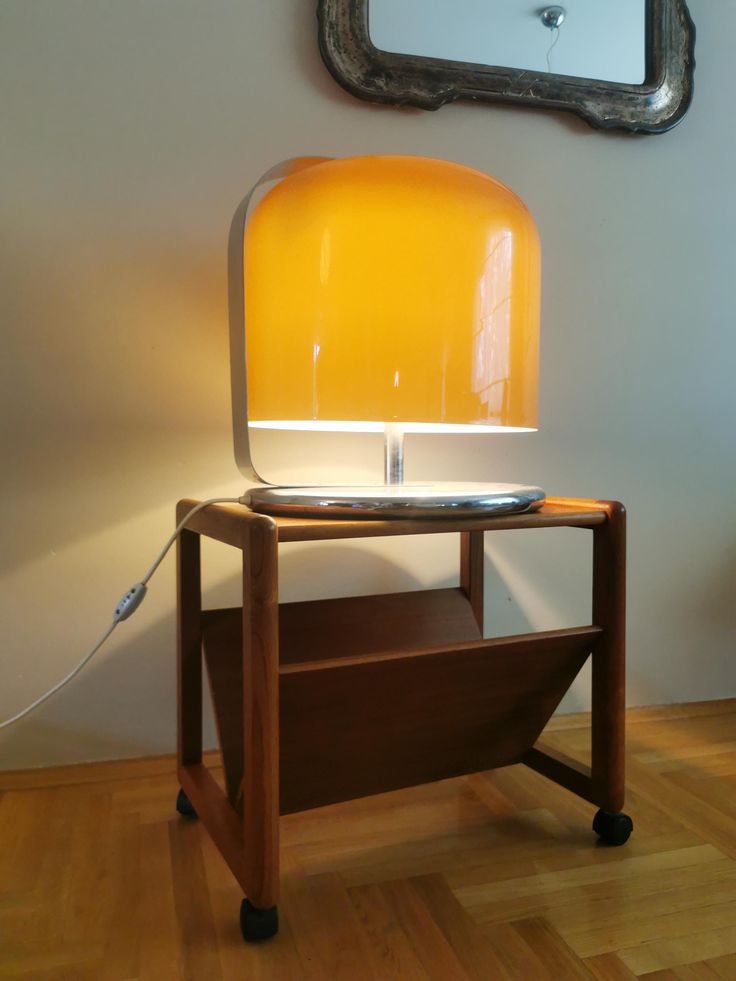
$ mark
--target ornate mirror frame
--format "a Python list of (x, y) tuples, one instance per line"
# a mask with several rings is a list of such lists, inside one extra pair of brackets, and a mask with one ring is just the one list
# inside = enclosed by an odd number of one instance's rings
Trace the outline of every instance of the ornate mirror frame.
[(695, 30), (685, 0), (647, 0), (646, 47), (646, 78), (642, 84), (628, 84), (410, 55), (395, 54), (378, 49), (371, 42), (368, 29), (368, 0), (318, 0), (319, 46), (325, 64), (338, 83), (354, 95), (367, 101), (411, 106), (433, 110), (458, 99), (486, 101), (563, 110), (578, 114), (594, 127), (653, 133), (665, 132), (680, 122), (691, 103), (693, 88)]

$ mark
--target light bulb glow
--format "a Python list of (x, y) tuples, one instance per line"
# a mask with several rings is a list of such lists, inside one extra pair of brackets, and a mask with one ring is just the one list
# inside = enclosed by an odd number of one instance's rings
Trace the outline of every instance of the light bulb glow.
[[(383, 432), (386, 424), (379, 421), (335, 420), (250, 420), (249, 424), (251, 428), (311, 431), (354, 432)], [(499, 426), (479, 424), (408, 423), (398, 423), (406, 433), (443, 434), (518, 433), (537, 432), (536, 428), (528, 427)]]

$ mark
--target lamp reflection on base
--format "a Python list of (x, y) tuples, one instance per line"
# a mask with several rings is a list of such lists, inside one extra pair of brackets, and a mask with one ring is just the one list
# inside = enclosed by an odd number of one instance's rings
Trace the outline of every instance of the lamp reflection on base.
[(356, 486), (285, 486), (263, 485), (249, 489), (242, 499), (252, 510), (269, 515), (318, 518), (425, 518), (469, 517), (490, 514), (504, 514), (536, 511), (544, 504), (545, 492), (534, 486), (494, 483), (427, 482)]

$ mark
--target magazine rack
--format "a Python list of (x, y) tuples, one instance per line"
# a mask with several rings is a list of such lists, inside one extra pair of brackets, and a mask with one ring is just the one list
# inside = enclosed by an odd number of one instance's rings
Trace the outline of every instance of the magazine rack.
[[(522, 762), (598, 807), (593, 829), (606, 843), (624, 844), (633, 827), (624, 813), (625, 511), (618, 502), (550, 499), (539, 512), (506, 516), (409, 520), (329, 520), (267, 517), (235, 504), (212, 505), (193, 516), (178, 543), (178, 773), (181, 786), (177, 810), (200, 818), (247, 896), (241, 907), (241, 926), (246, 940), (264, 939), (278, 932), (279, 815), (468, 773)], [(584, 528), (593, 532), (592, 618), (591, 625), (483, 640), (483, 544), (486, 531), (550, 527)], [(278, 604), (278, 546), (283, 542), (460, 533), (459, 587)], [(563, 755), (539, 742), (542, 730), (588, 657), (592, 656), (592, 750), (590, 767)], [(200, 535), (243, 550), (243, 608), (201, 610)], [(225, 788), (221, 789), (202, 759), (202, 661), (206, 663), (223, 763)], [(178, 521), (198, 502), (187, 499), (177, 505)]]

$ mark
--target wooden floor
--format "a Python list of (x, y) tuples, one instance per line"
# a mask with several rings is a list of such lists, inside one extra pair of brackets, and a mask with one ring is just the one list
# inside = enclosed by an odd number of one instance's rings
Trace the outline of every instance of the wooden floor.
[[(635, 821), (635, 833), (625, 848), (597, 847), (590, 831), (592, 808), (523, 767), (513, 767), (283, 818), (281, 935), (261, 946), (244, 945), (237, 922), (241, 893), (199, 823), (178, 817), (172, 810), (177, 786), (170, 758), (0, 775), (0, 977), (42, 981), (220, 979), (354, 981), (497, 979), (685, 979), (736, 979), (736, 701), (630, 713), (627, 810)], [(568, 753), (584, 756), (589, 738), (585, 716), (557, 720), (549, 740)]]

